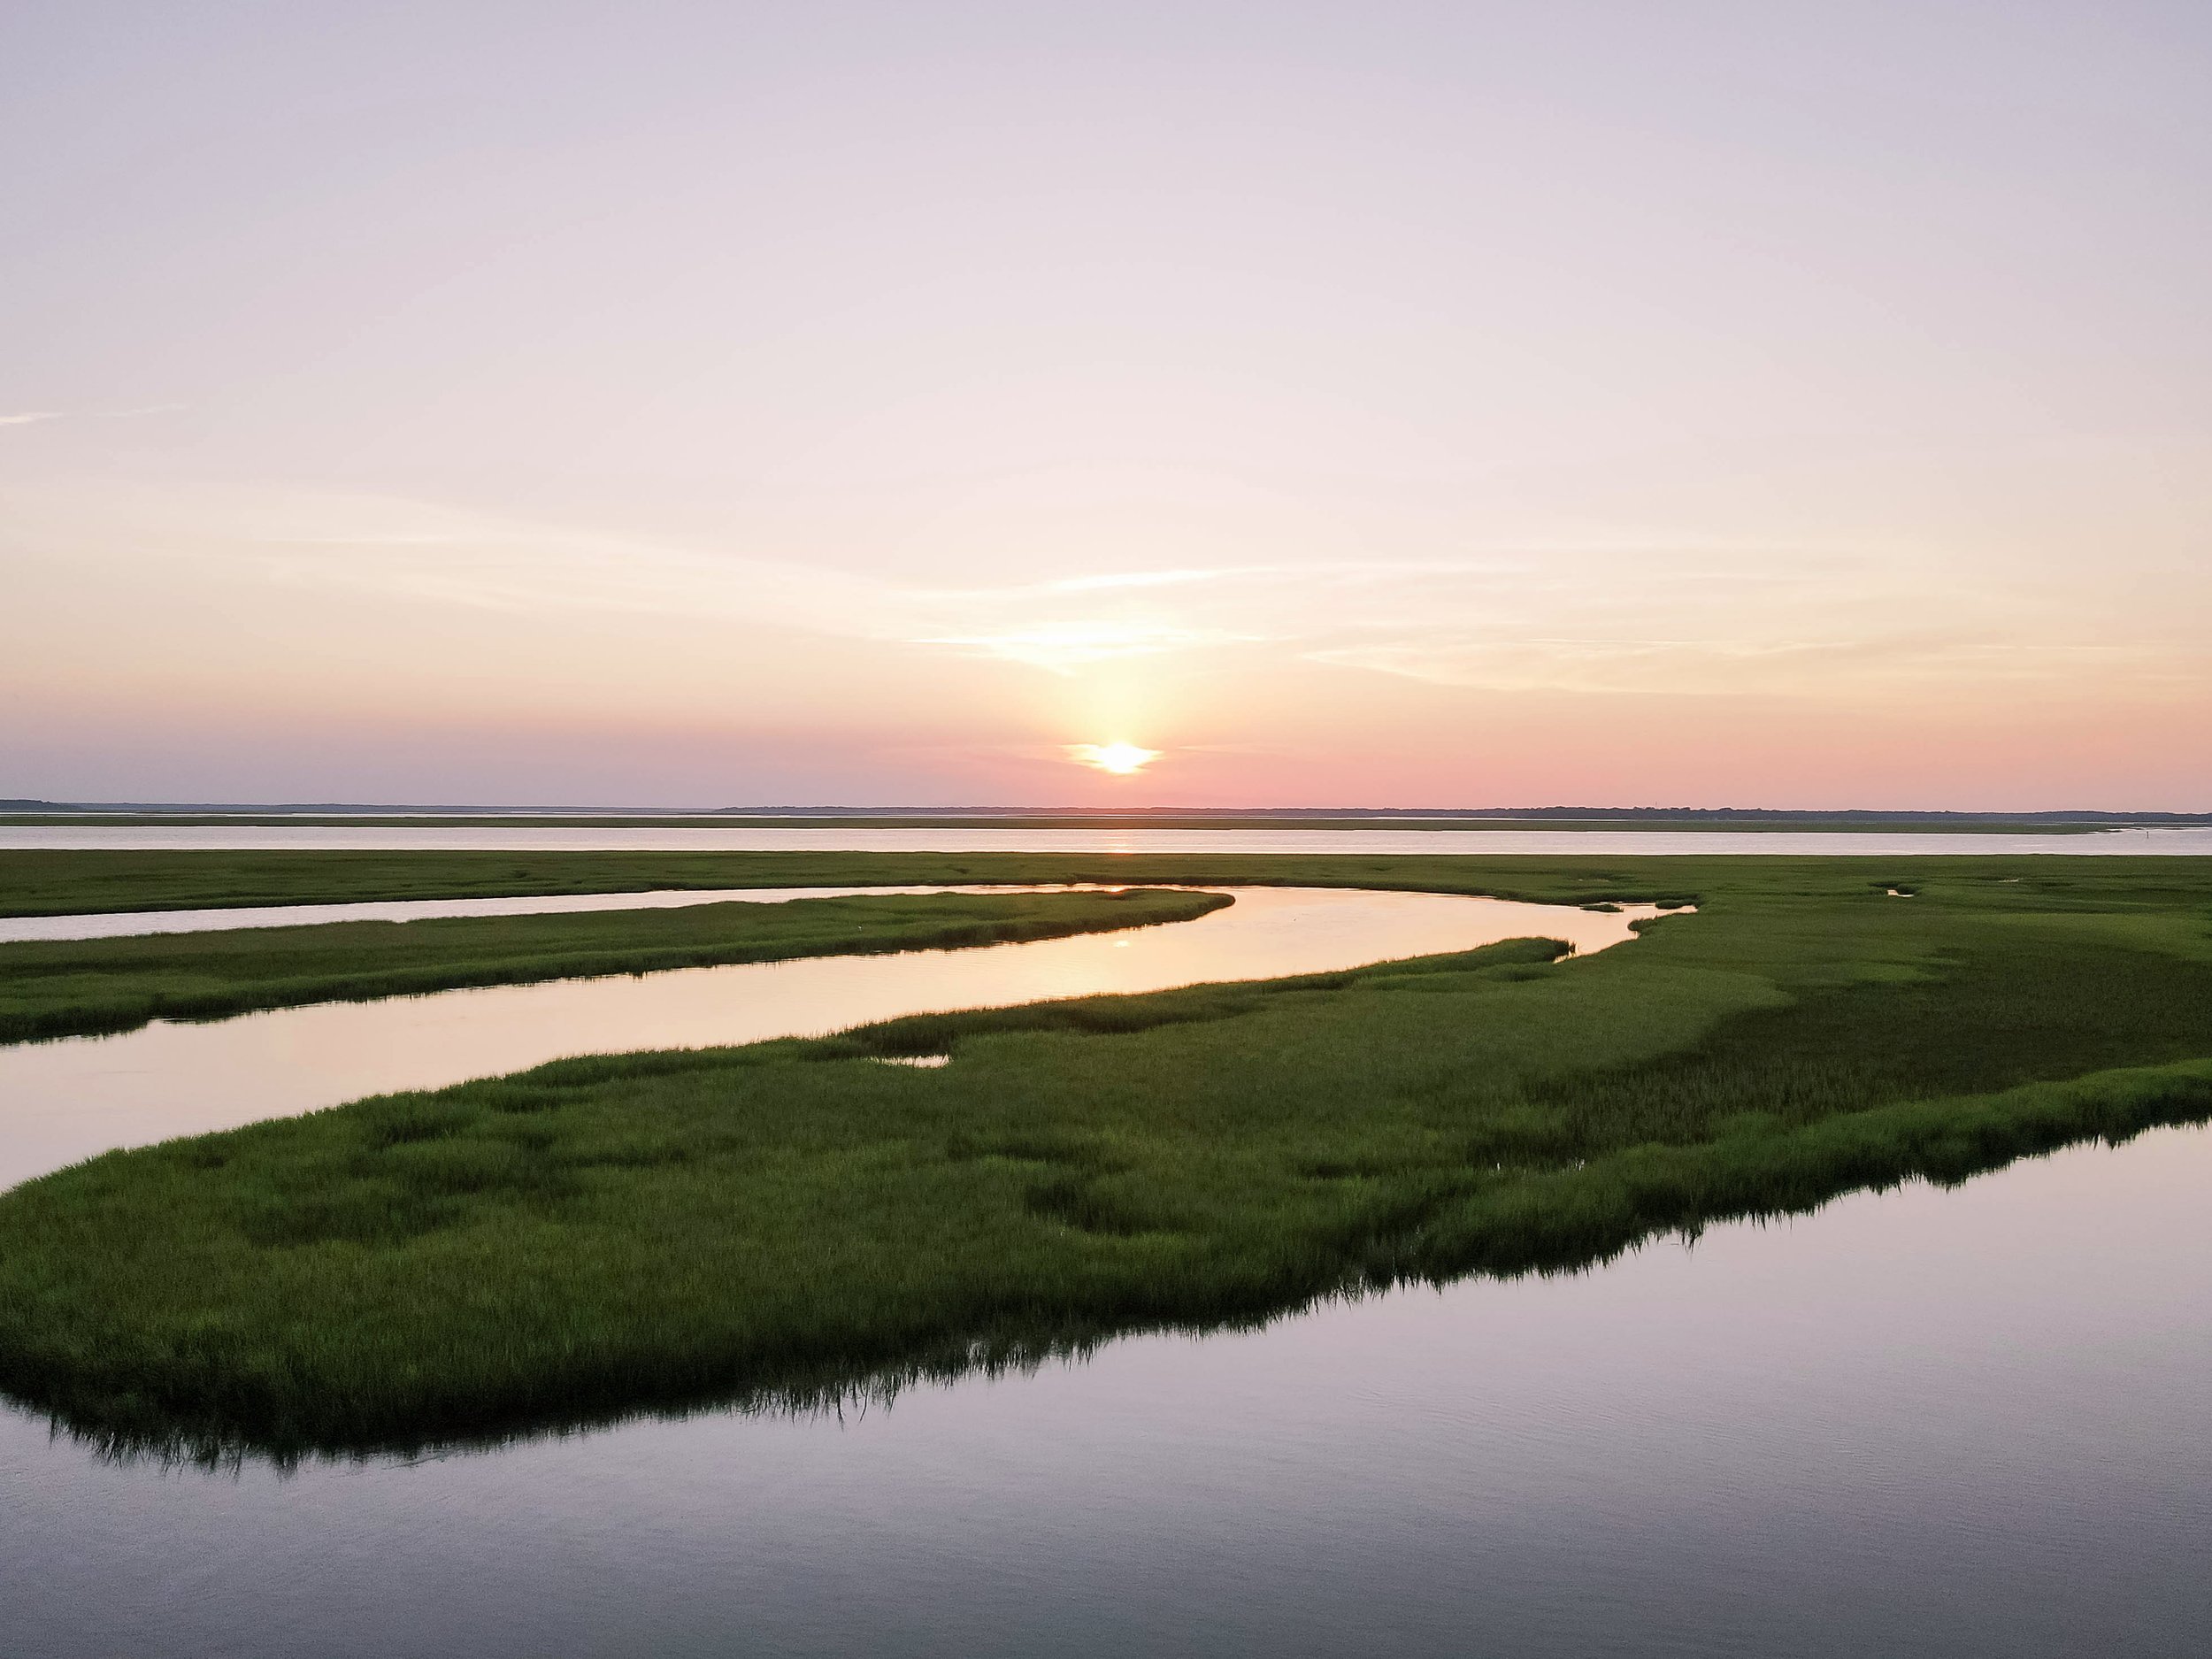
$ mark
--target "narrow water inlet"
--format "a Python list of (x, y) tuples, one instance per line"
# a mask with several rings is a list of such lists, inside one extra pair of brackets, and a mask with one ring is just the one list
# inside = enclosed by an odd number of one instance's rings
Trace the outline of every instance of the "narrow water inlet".
[(1236, 902), (1191, 922), (964, 949), (802, 959), (481, 988), (265, 1011), (204, 1023), (157, 1022), (126, 1033), (0, 1047), (0, 1187), (110, 1150), (311, 1110), (380, 1093), (433, 1088), (584, 1054), (726, 1045), (828, 1033), (894, 1018), (1081, 995), (1137, 994), (1190, 984), (1341, 971), (1388, 960), (1460, 951), (1512, 938), (1558, 938), (1583, 955), (1632, 939), (1634, 925), (1660, 914), (1649, 905), (1608, 912), (1434, 893), (1222, 886)]
[(1078, 883), (1054, 884), (860, 885), (795, 887), (681, 888), (626, 892), (448, 898), (127, 911), (0, 918), (0, 943), (86, 940), (364, 922), (404, 923), (421, 920), (675, 909), (732, 902), (770, 904), (823, 898), (1127, 891), (1133, 884)]

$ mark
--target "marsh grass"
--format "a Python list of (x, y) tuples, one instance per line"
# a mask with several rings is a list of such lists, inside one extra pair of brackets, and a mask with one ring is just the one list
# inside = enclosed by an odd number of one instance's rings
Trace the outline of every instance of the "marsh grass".
[(368, 999), (457, 987), (845, 954), (972, 947), (1186, 920), (1231, 902), (1225, 895), (1134, 891), (1037, 895), (912, 895), (707, 904), (668, 910), (346, 923), (91, 940), (0, 943), (0, 1041), (127, 1030), (156, 1018), (204, 1018), (312, 1002)]
[[(808, 1409), (915, 1379), (1071, 1353), (1124, 1331), (1252, 1324), (1319, 1298), (1462, 1274), (1566, 1271), (1605, 1259), (1654, 1233), (1810, 1208), (1844, 1191), (1919, 1178), (1954, 1182), (2023, 1155), (2212, 1115), (2212, 869), (2182, 861), (1934, 861), (1909, 872), (1919, 902), (1892, 902), (1848, 859), (1522, 872), (1594, 899), (1695, 895), (1700, 912), (1645, 925), (1637, 943), (1572, 961), (1542, 941), (1308, 978), (907, 1018), (816, 1041), (565, 1061), (535, 1071), (99, 1158), (0, 1196), (0, 1385), (106, 1443), (296, 1455), (466, 1441), (720, 1402)], [(953, 1061), (934, 1071), (872, 1063), (937, 1053)]]

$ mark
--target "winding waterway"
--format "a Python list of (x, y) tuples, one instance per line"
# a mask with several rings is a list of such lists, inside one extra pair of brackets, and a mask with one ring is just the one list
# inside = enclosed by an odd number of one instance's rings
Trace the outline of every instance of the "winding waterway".
[[(1562, 939), (1584, 953), (1632, 939), (1631, 923), (1659, 913), (1647, 905), (1608, 912), (1443, 894), (1290, 887), (1223, 887), (1236, 902), (1191, 922), (979, 949), (823, 957), (472, 989), (274, 1010), (209, 1022), (161, 1022), (117, 1035), (0, 1047), (0, 1187), (107, 1150), (299, 1112), (389, 1090), (434, 1087), (580, 1054), (705, 1046), (819, 1034), (909, 1014), (1339, 970), (1529, 936)], [(333, 921), (402, 909), (419, 914), (480, 913), (486, 903), (521, 910), (626, 908), (641, 895), (294, 907), (265, 912), (271, 919)], [(227, 928), (240, 911), (204, 911), (39, 919), (65, 938), (78, 927), (128, 933), (161, 914)], [(749, 902), (825, 895), (833, 889), (749, 889)], [(891, 891), (1023, 891), (916, 887)]]
[[(1823, 1659), (2194, 1655), (2212, 1621), (2212, 1135), (2183, 1129), (2027, 1162), (1948, 1193), (1923, 1186), (1849, 1197), (1798, 1221), (1720, 1225), (1574, 1276), (1402, 1290), (1238, 1333), (1129, 1338), (1078, 1363), (911, 1388), (889, 1405), (798, 1419), (712, 1412), (434, 1458), (210, 1471), (107, 1461), (26, 1412), (0, 1409), (0, 1647), (47, 1659), (671, 1655), (1341, 1655), (1391, 1652)], [(817, 1031), (913, 1009), (1307, 971), (1539, 933), (1599, 948), (1626, 936), (1626, 916), (1435, 895), (1247, 888), (1231, 908), (1190, 924), (974, 950), (748, 965), (304, 1009), (0, 1050), (0, 1146), (10, 1181), (96, 1149), (575, 1052)]]

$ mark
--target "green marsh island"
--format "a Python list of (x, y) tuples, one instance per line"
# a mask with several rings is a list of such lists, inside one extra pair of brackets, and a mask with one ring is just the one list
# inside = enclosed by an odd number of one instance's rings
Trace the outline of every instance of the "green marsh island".
[[(829, 1036), (717, 1049), (601, 1055), (98, 1156), (0, 1194), (0, 1386), (75, 1432), (125, 1446), (294, 1455), (462, 1442), (725, 1402), (783, 1408), (1069, 1350), (1146, 1328), (1214, 1328), (1402, 1282), (1568, 1270), (1725, 1217), (1801, 1211), (1848, 1190), (1920, 1177), (1950, 1182), (2031, 1152), (2212, 1116), (2212, 860), (2104, 857), (1296, 857), (1157, 856), (142, 853), (0, 854), (9, 909), (29, 915), (152, 907), (705, 887), (1034, 882), (1337, 887), (1479, 894), (1563, 905), (1694, 904), (1586, 958), (1539, 938), (1333, 973), (913, 1017)], [(1192, 922), (1222, 895), (1133, 892), (908, 897), (407, 925), (380, 954), (358, 925), (0, 948), (0, 1001), (13, 1035), (108, 1029), (156, 1014), (806, 953), (879, 951)]]

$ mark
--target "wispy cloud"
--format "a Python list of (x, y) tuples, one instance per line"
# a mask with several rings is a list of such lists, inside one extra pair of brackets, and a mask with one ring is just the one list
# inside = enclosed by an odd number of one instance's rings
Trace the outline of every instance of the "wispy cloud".
[(2114, 598), (2102, 612), (2093, 591), (2014, 580), (1995, 587), (1925, 551), (1717, 544), (1649, 536), (1469, 549), (1452, 557), (1318, 560), (1064, 573), (1011, 585), (927, 585), (794, 559), (743, 556), (557, 527), (406, 500), (253, 493), (124, 501), (98, 496), (105, 528), (75, 527), (72, 538), (203, 559), (256, 581), (378, 595), (388, 601), (546, 618), (661, 615), (869, 641), (896, 650), (956, 653), (1062, 677), (1234, 651), (1239, 671), (1371, 673), (1461, 689), (1791, 695), (1856, 689), (1928, 690), (1948, 684), (2059, 685), (2093, 665), (2101, 680), (2202, 684), (2206, 651), (2185, 625), (2208, 596), (2202, 577), (2178, 577), (2165, 602)]
[(1042, 585), (1042, 590), (1057, 593), (1076, 593), (1180, 586), (1217, 580), (1239, 572), (1228, 570), (1171, 569), (1090, 575), (1052, 581)]
[[(178, 403), (166, 403), (117, 410), (92, 411), (78, 415), (75, 419), (131, 419), (184, 410), (188, 405)], [(22, 426), (72, 419), (65, 411), (34, 411), (0, 415), (0, 426)]]
[(1197, 628), (1159, 623), (1110, 621), (1048, 623), (994, 634), (931, 637), (914, 640), (910, 643), (967, 648), (974, 652), (1066, 675), (1094, 663), (1215, 646), (1254, 642), (1263, 636), (1222, 629)]

